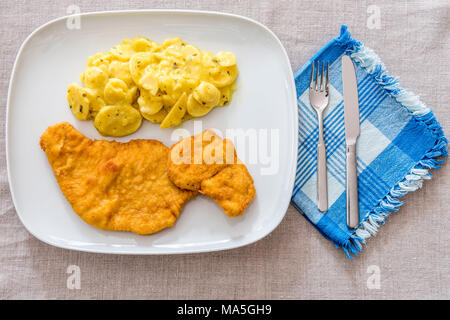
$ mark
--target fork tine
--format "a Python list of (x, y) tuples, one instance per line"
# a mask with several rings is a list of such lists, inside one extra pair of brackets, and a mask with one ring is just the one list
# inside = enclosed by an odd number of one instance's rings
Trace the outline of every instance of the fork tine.
[(319, 70), (320, 64), (319, 66), (319, 61), (317, 61), (317, 68), (315, 80), (315, 89), (317, 92), (318, 88), (318, 80)]
[(313, 60), (311, 71), (310, 86), (310, 88), (313, 88), (313, 83), (314, 85), (313, 81), (314, 71), (314, 66), (315, 62)]
[(325, 89), (328, 93), (329, 87), (329, 62), (327, 62), (327, 66), (326, 77), (326, 87)]
[(321, 91), (325, 90), (324, 77), (324, 70), (325, 62), (322, 62), (322, 66), (321, 77), (320, 89)]

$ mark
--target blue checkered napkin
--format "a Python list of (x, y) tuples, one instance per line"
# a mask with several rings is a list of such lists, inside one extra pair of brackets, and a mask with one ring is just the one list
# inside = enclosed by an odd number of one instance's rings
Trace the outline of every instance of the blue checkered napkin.
[[(438, 168), (442, 157), (447, 157), (447, 141), (441, 127), (432, 112), (413, 94), (399, 87), (397, 79), (388, 75), (377, 55), (358, 41), (351, 38), (346, 26), (342, 26), (340, 36), (329, 42), (302, 67), (295, 75), (295, 79), (298, 101), (299, 133), (298, 163), (292, 201), (293, 205), (317, 228), (322, 235), (344, 250), (348, 257), (362, 251), (362, 243), (374, 234), (390, 213), (397, 210), (403, 203), (398, 198), (421, 187), (423, 180), (432, 178), (429, 169)], [(358, 83), (361, 131), (357, 146), (360, 224), (356, 231), (346, 227), (346, 196), (345, 185), (346, 175), (345, 136), (341, 63), (341, 56), (345, 54), (350, 55), (355, 64)], [(324, 124), (324, 131), (327, 154), (328, 184), (328, 197), (329, 209), (325, 214), (317, 210), (317, 177), (316, 173), (317, 161), (316, 147), (318, 142), (317, 117), (309, 102), (309, 86), (312, 61), (330, 61), (330, 103), (325, 113)]]

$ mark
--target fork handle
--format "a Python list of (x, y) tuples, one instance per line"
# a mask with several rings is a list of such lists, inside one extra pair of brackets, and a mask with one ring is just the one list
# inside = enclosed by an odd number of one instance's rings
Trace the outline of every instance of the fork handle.
[(318, 163), (317, 174), (318, 182), (317, 180), (318, 208), (321, 212), (327, 211), (328, 209), (327, 183), (327, 177), (326, 154), (326, 150), (324, 141), (323, 136), (319, 136), (319, 140), (317, 148), (317, 159)]

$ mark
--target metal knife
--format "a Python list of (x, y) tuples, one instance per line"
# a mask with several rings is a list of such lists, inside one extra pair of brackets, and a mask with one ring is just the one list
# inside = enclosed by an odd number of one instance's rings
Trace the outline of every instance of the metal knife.
[(350, 57), (345, 54), (342, 58), (342, 73), (344, 100), (344, 113), (345, 127), (346, 149), (346, 195), (347, 217), (347, 226), (352, 229), (356, 228), (359, 224), (358, 191), (356, 156), (356, 145), (357, 139), (360, 133), (360, 127), (359, 106), (356, 73), (354, 65)]

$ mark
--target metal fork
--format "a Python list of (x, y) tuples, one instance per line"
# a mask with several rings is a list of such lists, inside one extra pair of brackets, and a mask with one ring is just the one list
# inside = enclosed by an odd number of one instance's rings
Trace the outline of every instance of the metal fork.
[(326, 71), (326, 81), (324, 84), (324, 70), (325, 62), (322, 62), (322, 71), (320, 75), (320, 86), (318, 80), (320, 68), (320, 62), (317, 62), (317, 72), (315, 72), (315, 62), (312, 63), (310, 86), (309, 89), (311, 106), (315, 109), (318, 117), (318, 129), (319, 138), (317, 148), (317, 180), (318, 209), (323, 212), (328, 210), (327, 185), (326, 149), (324, 141), (323, 124), (323, 112), (329, 104), (329, 62), (327, 62)]

